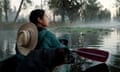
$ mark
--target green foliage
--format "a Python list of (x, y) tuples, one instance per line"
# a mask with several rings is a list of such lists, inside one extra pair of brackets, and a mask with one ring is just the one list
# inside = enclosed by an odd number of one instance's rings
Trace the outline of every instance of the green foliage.
[[(5, 19), (5, 23), (8, 24), (9, 18), (8, 20), (9, 14), (10, 9), (11, 10), (10, 2), (12, 1), (8, 0), (1, 0), (0, 3), (0, 22), (2, 20), (2, 16), (6, 16), (4, 17)], [(17, 8), (18, 12), (17, 10), (16, 13), (14, 14), (16, 14), (13, 22), (16, 22), (18, 17), (19, 17), (19, 13), (20, 13), (22, 9), (25, 9), (29, 7), (28, 5), (32, 5), (32, 0), (21, 0), (20, 3), (18, 10)], [(1, 15), (4, 14), (6, 15)]]
[(87, 4), (85, 4), (85, 7), (83, 15), (84, 15), (85, 21), (92, 21), (97, 19), (99, 11), (100, 11), (101, 7), (100, 3), (98, 2), (96, 1), (98, 0), (88, 0)]
[(0, 1), (0, 22), (2, 22), (2, 15), (3, 17), (2, 12), (2, 3)]
[[(24, 9), (26, 9), (28, 7), (27, 4), (32, 4), (32, 1), (30, 0), (21, 0), (18, 10), (15, 17), (13, 22), (16, 23), (17, 20), (20, 12), (21, 12), (22, 8)], [(22, 6), (23, 6), (24, 7), (22, 7)]]
[(116, 9), (117, 7), (116, 15), (115, 19), (118, 21), (120, 21), (120, 0), (116, 0)]
[(50, 9), (52, 9), (54, 13), (54, 15), (60, 15), (61, 17), (62, 22), (64, 22), (66, 17), (68, 17), (70, 21), (71, 22), (81, 19), (83, 21), (87, 22), (92, 21), (96, 21), (106, 19), (104, 18), (110, 19), (111, 16), (110, 11), (109, 11), (105, 9), (106, 10), (102, 10), (102, 6), (103, 7), (98, 0), (50, 0), (49, 5)]
[(10, 8), (10, 0), (4, 0), (3, 2), (3, 6), (5, 14), (5, 18), (7, 24), (8, 22), (8, 11)]
[(98, 30), (94, 28), (90, 28), (88, 27), (89, 28), (85, 28), (75, 27), (76, 28), (70, 27), (63, 27), (61, 28), (62, 27), (58, 28), (54, 31), (61, 32), (84, 32), (91, 31), (95, 31)]
[(51, 0), (49, 3), (50, 10), (51, 8), (53, 10), (55, 15), (61, 15), (62, 22), (66, 21), (65, 20), (65, 16), (67, 16), (68, 17), (70, 21), (76, 20), (76, 17), (77, 19), (80, 15), (80, 12), (79, 11), (82, 6), (82, 5), (84, 1), (82, 0)]
[(98, 15), (99, 20), (104, 20), (102, 21), (110, 20), (111, 16), (110, 10), (109, 12), (106, 8), (105, 10), (101, 10)]

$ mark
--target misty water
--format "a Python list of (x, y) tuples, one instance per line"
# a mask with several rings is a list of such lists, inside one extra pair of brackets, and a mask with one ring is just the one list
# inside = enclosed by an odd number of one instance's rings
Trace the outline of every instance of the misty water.
[[(88, 29), (86, 28), (90, 27), (91, 29), (94, 28), (95, 28), (95, 31), (89, 31), (89, 30), (85, 32), (78, 31), (76, 32), (72, 32), (70, 28), (68, 32), (60, 32), (55, 29), (59, 29), (57, 28), (50, 28), (59, 38), (63, 38), (68, 39), (69, 43), (69, 47), (72, 48), (77, 48), (84, 47), (91, 48), (95, 48), (107, 51), (111, 52), (110, 53), (109, 60), (108, 58), (107, 64), (116, 69), (120, 69), (120, 41), (120, 28), (119, 24), (114, 24), (114, 25), (112, 24), (108, 26), (109, 25), (103, 25), (105, 24), (97, 26), (97, 24), (93, 24), (89, 25), (79, 25), (74, 27), (74, 28), (80, 26), (82, 28)], [(17, 30), (9, 30), (5, 29), (7, 30), (0, 30), (0, 60), (3, 60), (10, 57), (11, 55), (12, 57), (15, 53), (15, 44), (16, 34)], [(62, 27), (61, 30), (63, 29)], [(113, 72), (115, 72), (114, 70)]]
[[(74, 48), (95, 48), (107, 51), (110, 53), (109, 57), (106, 63), (110, 66), (110, 68), (111, 72), (119, 72), (120, 66), (119, 68), (120, 64), (120, 24), (118, 23), (108, 23), (104, 24), (98, 24), (100, 25), (96, 24), (80, 25), (74, 25), (71, 27), (77, 28), (79, 27), (84, 29), (91, 28), (96, 29), (92, 31), (88, 29), (89, 30), (85, 32), (79, 31), (75, 32), (71, 30), (72, 28), (67, 31), (69, 32), (55, 32), (58, 37), (61, 36), (60, 38), (67, 38), (69, 41), (69, 47)], [(99, 64), (95, 61), (91, 61), (94, 63), (92, 64), (96, 63)], [(67, 26), (70, 27), (72, 26)], [(59, 29), (58, 27), (57, 29)], [(60, 30), (62, 30), (61, 28)]]

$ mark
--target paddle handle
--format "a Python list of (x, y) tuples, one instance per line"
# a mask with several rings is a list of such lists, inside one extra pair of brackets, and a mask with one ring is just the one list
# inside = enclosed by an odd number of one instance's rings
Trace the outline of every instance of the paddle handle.
[(107, 51), (99, 50), (95, 49), (83, 48), (79, 48), (81, 49), (72, 50), (72, 52), (74, 52), (81, 56), (89, 59), (98, 61), (102, 62), (106, 62), (108, 58), (109, 54)]

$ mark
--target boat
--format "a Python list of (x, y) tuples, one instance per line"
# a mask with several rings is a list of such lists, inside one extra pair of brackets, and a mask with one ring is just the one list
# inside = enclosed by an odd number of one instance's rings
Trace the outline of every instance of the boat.
[(16, 72), (16, 67), (17, 63), (16, 65), (17, 61), (16, 63), (17, 59), (16, 55), (13, 56), (8, 58), (4, 60), (0, 61), (0, 72)]

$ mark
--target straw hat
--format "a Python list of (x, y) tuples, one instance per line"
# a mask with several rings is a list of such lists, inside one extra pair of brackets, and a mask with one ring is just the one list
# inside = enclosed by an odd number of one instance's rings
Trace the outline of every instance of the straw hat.
[(31, 23), (25, 23), (27, 24), (23, 24), (19, 29), (17, 35), (17, 46), (18, 50), (22, 55), (27, 56), (30, 52), (32, 50), (36, 47), (38, 40), (38, 31), (36, 25)]

